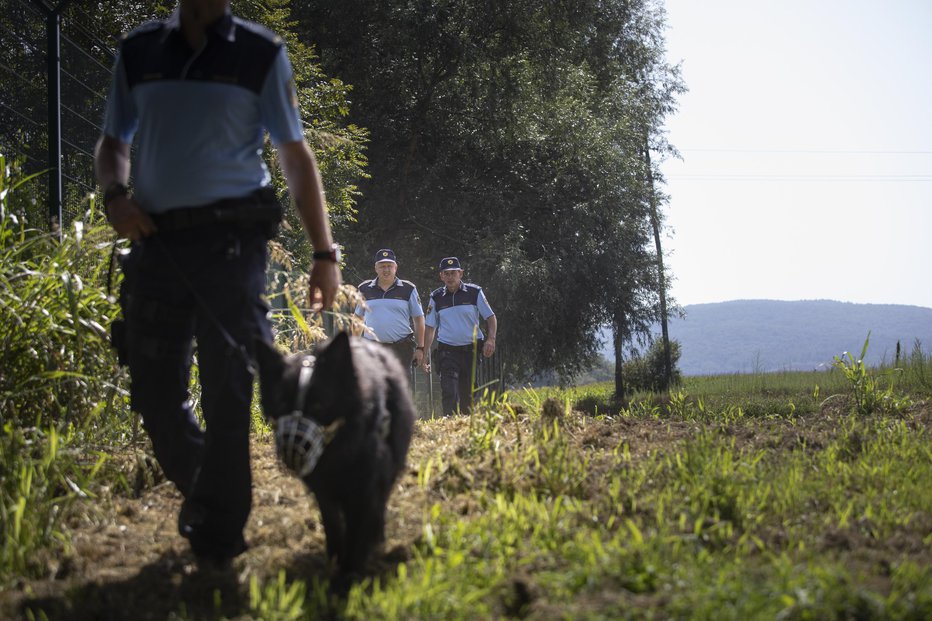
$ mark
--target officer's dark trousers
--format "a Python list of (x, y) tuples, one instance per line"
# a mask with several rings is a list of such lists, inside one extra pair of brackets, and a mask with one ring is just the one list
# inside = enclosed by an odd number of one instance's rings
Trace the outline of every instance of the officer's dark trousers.
[[(157, 234), (134, 244), (124, 263), (125, 282), (122, 297), (126, 321), (132, 408), (140, 413), (160, 466), (189, 502), (198, 504), (203, 522), (190, 538), (194, 552), (222, 554), (243, 547), (242, 531), (251, 509), (251, 473), (249, 455), (249, 433), (253, 378), (244, 356), (252, 354), (255, 336), (271, 339), (265, 304), (260, 297), (265, 287), (266, 239), (261, 232), (225, 223)], [(196, 421), (188, 390), (194, 347), (195, 341), (204, 429)]]
[(457, 347), (447, 346), (442, 343), (438, 345), (439, 365), (441, 384), (443, 416), (448, 416), (456, 412), (457, 407), (462, 414), (467, 412), (472, 408), (476, 367), (479, 362), (478, 353), (482, 346), (481, 340), (477, 347), (469, 346)]
[(396, 342), (383, 344), (386, 348), (390, 350), (397, 359), (402, 363), (402, 367), (406, 372), (410, 371), (415, 350), (414, 342), (410, 337)]

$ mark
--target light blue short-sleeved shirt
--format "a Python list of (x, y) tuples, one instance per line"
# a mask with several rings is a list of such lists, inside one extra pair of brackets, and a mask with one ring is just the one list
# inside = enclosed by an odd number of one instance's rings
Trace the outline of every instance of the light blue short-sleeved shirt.
[(355, 310), (356, 314), (364, 319), (366, 327), (371, 330), (364, 333), (364, 337), (384, 343), (392, 343), (412, 337), (412, 318), (424, 315), (416, 288), (413, 283), (396, 278), (394, 284), (386, 290), (382, 290), (377, 279), (366, 281), (360, 284), (358, 288), (366, 300), (366, 306), (358, 305)]
[(445, 286), (432, 291), (425, 321), (427, 326), (435, 328), (438, 342), (453, 346), (471, 345), (475, 340), (484, 340), (484, 335), (479, 327), (480, 318), (487, 319), (494, 314), (481, 287), (468, 283), (462, 283), (456, 292), (449, 292)]
[(170, 19), (143, 25), (122, 40), (113, 73), (104, 122), (104, 133), (130, 145), (135, 139), (136, 150), (133, 168), (134, 197), (148, 212), (159, 213), (175, 208), (204, 205), (222, 199), (244, 196), (270, 183), (270, 176), (262, 158), (265, 130), (276, 145), (303, 139), (291, 67), (282, 40), (264, 28), (228, 14), (208, 30), (205, 46), (193, 51), (181, 35), (177, 11)]

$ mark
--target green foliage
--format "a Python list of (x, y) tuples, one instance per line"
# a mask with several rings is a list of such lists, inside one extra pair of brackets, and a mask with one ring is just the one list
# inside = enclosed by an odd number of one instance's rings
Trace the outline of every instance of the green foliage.
[(897, 412), (901, 411), (910, 404), (909, 398), (898, 398), (895, 393), (892, 378), (884, 388), (866, 365), (864, 360), (869, 344), (870, 334), (868, 334), (860, 354), (857, 358), (848, 352), (835, 358), (833, 366), (841, 371), (850, 384), (853, 390), (854, 408), (859, 415), (866, 415), (888, 411)]
[[(9, 185), (10, 169), (0, 156), (0, 287), (0, 390), (0, 416), (19, 425), (30, 425), (37, 419), (56, 420), (84, 424), (101, 415), (120, 413), (125, 392), (120, 386), (121, 375), (109, 344), (109, 325), (118, 312), (118, 306), (104, 290), (111, 249), (109, 228), (99, 223), (86, 227), (83, 221), (76, 221), (59, 242), (51, 236), (25, 227), (16, 215), (7, 210), (8, 199), (18, 189)], [(92, 204), (89, 220), (93, 224), (96, 219)]]
[[(285, 41), (294, 72), (301, 118), (305, 121), (305, 135), (315, 154), (324, 184), (331, 223), (339, 239), (356, 220), (356, 201), (360, 198), (359, 182), (369, 176), (366, 172), (367, 160), (364, 150), (368, 139), (368, 130), (346, 120), (351, 110), (350, 94), (353, 88), (338, 77), (329, 77), (321, 65), (312, 45), (299, 37), (300, 27), (292, 15), (295, 8), (290, 0), (239, 0), (234, 2), (232, 8), (235, 14), (264, 25), (281, 35)], [(286, 223), (280, 233), (280, 239), (285, 248), (302, 264), (309, 264), (311, 250), (296, 211), (290, 208), (286, 212)], [(271, 149), (266, 150), (275, 183), (283, 197), (285, 188), (284, 178)]]
[[(922, 503), (930, 499), (923, 483), (930, 474), (930, 436), (904, 424), (846, 418), (825, 447), (784, 451), (761, 440), (741, 447), (729, 430), (701, 429), (659, 450), (635, 457), (636, 442), (625, 441), (612, 451), (598, 452), (587, 466), (600, 491), (581, 496), (544, 492), (540, 482), (501, 488), (501, 470), (473, 467), (467, 489), (477, 509), (465, 516), (436, 502), (425, 514), (423, 533), (412, 559), (398, 567), (396, 574), (352, 589), (343, 613), (349, 619), (455, 619), (521, 617), (541, 618), (802, 619), (843, 618), (919, 619), (932, 610), (932, 574), (917, 548), (890, 566), (889, 587), (876, 587), (869, 568), (840, 561), (825, 532), (853, 541), (862, 536), (881, 542), (897, 533), (918, 545), (927, 535)], [(470, 423), (470, 445), (495, 453), (498, 463), (520, 463), (528, 446), (549, 441), (534, 413), (509, 415), (494, 424), (488, 411)], [(443, 497), (463, 475), (461, 467), (433, 457), (421, 485)], [(581, 421), (565, 419), (560, 432), (579, 436), (585, 431)], [(861, 448), (841, 460), (839, 451), (859, 442), (852, 437), (862, 438)], [(519, 444), (515, 435), (520, 428), (538, 429)], [(541, 468), (560, 471), (559, 461), (541, 462)]]
[[(53, 547), (67, 549), (68, 541), (62, 526), (76, 500), (91, 496), (90, 487), (104, 460), (94, 447), (109, 440), (125, 438), (129, 424), (120, 373), (108, 343), (108, 325), (119, 310), (103, 289), (109, 257), (108, 228), (76, 221), (61, 241), (27, 227), (10, 206), (19, 204), (27, 179), (11, 184), (16, 167), (0, 157), (0, 422), (3, 426), (0, 451), (0, 531), (3, 541), (0, 574), (41, 571), (43, 556), (37, 552)], [(92, 203), (88, 221), (96, 220)]]
[(251, 611), (264, 621), (297, 621), (305, 618), (304, 611), (304, 605), (306, 597), (306, 588), (303, 582), (286, 583), (285, 571), (280, 571), (277, 578), (261, 588), (255, 576), (250, 579), (249, 606)]
[(388, 3), (371, 0), (349, 3), (330, 1), (304, 4), (296, 13), (328, 71), (353, 84), (353, 117), (373, 131), (368, 153), (372, 178), (362, 186), (358, 225), (350, 229), (349, 247), (359, 259), (348, 266), (359, 280), (369, 275), (371, 248), (391, 245), (403, 258), (407, 276), (417, 282), (435, 282), (437, 257), (455, 254), (464, 259), (468, 279), (484, 286), (500, 320), (502, 342), (522, 344), (508, 349), (510, 373), (521, 378), (552, 369), (567, 378), (584, 368), (596, 352), (595, 332), (624, 296), (633, 333), (655, 316), (656, 273), (652, 259), (645, 163), (641, 155), (648, 134), (657, 150), (666, 150), (658, 129), (681, 87), (676, 69), (665, 64), (662, 48), (663, 10), (657, 3), (641, 1), (546, 3), (526, 0)]
[[(623, 372), (626, 388), (630, 391), (659, 392), (665, 388), (665, 377), (664, 347), (662, 341), (658, 340), (653, 343), (644, 355), (628, 361), (623, 364)], [(671, 385), (680, 384), (681, 376), (677, 366), (681, 353), (679, 343), (671, 340), (670, 344), (673, 373)]]
[(104, 455), (85, 452), (72, 426), (66, 423), (46, 425), (40, 420), (34, 427), (20, 428), (7, 419), (0, 433), (0, 578), (16, 575), (35, 575), (45, 571), (44, 562), (52, 558), (46, 551), (51, 547), (68, 551), (69, 541), (63, 526), (71, 508), (78, 500), (92, 498), (91, 483), (105, 459)]
[[(420, 421), (417, 438), (429, 440), (429, 450), (414, 453), (417, 482), (401, 483), (392, 502), (410, 499), (422, 510), (420, 535), (412, 538), (403, 560), (355, 583), (344, 597), (334, 597), (323, 578), (290, 577), (277, 566), (262, 578), (251, 560), (244, 568), (250, 577), (238, 613), (246, 618), (396, 620), (502, 618), (679, 619), (925, 619), (932, 613), (932, 573), (928, 561), (932, 466), (932, 443), (925, 409), (853, 415), (836, 408), (800, 415), (793, 405), (814, 398), (813, 377), (834, 388), (824, 373), (755, 378), (743, 384), (706, 378), (687, 378), (683, 389), (664, 398), (643, 399), (641, 410), (591, 416), (573, 410), (571, 403), (592, 389), (526, 391), (486, 399), (466, 418)], [(753, 416), (739, 415), (742, 403), (753, 403), (767, 394), (772, 412)], [(3, 447), (2, 456), (24, 452)]]

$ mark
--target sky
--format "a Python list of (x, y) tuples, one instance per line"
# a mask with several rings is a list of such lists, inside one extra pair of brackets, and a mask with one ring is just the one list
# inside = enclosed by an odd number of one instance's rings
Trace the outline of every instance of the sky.
[(681, 151), (682, 159), (667, 159), (662, 165), (670, 198), (666, 208), (668, 265), (673, 275), (672, 294), (680, 305), (743, 299), (829, 299), (849, 302), (932, 307), (932, 41), (932, 0), (667, 0), (667, 61), (680, 66), (688, 92), (679, 96), (678, 109), (666, 122), (669, 141)]

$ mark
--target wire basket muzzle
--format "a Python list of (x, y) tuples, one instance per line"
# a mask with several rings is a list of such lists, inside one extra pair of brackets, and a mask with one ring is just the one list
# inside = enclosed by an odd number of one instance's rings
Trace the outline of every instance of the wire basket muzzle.
[(276, 445), (278, 454), (283, 463), (300, 477), (305, 477), (314, 470), (322, 454), (326, 444), (326, 433), (325, 429), (312, 420), (298, 413), (294, 413), (278, 418), (276, 428)]

